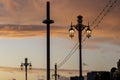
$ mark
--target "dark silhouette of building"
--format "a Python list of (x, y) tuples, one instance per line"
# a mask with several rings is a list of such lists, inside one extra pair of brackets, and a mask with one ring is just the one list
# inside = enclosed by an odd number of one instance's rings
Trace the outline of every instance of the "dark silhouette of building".
[(75, 77), (70, 77), (70, 80), (79, 80), (79, 77), (77, 76), (73, 76)]
[(114, 72), (118, 69), (114, 67), (113, 67), (110, 72), (110, 80), (114, 80), (114, 76), (113, 78)]
[[(74, 77), (70, 77), (70, 80), (81, 80), (81, 77), (75, 76)], [(84, 77), (82, 77), (82, 80), (84, 80)]]
[(119, 61), (117, 63), (117, 68), (113, 74), (113, 77), (112, 75), (113, 79), (114, 80), (120, 80), (120, 58)]
[(88, 72), (87, 75), (87, 80), (110, 80), (110, 72), (106, 71), (91, 71), (93, 72)]

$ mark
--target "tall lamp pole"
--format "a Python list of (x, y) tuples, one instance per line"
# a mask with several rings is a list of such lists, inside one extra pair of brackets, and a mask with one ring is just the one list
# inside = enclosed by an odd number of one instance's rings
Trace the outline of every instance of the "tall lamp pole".
[(51, 24), (55, 22), (52, 20), (50, 20), (50, 3), (51, 2), (47, 1), (46, 14), (47, 17), (46, 20), (43, 21), (43, 23), (47, 25), (47, 36), (46, 34), (47, 42), (47, 80), (50, 80), (50, 24)]
[(25, 80), (27, 80), (27, 67), (29, 66), (30, 71), (32, 68), (32, 64), (30, 63), (28, 63), (28, 59), (26, 57), (25, 59), (25, 63), (21, 63), (20, 67), (21, 65), (21, 70), (23, 70), (24, 65), (25, 67)]
[(74, 37), (74, 30), (75, 28), (78, 32), (79, 48), (79, 80), (84, 80), (83, 76), (82, 75), (82, 32), (85, 28), (86, 30), (86, 34), (88, 35), (85, 35), (89, 38), (91, 35), (91, 31), (89, 26), (90, 25), (86, 26), (82, 24), (82, 19), (83, 17), (81, 15), (76, 18), (78, 18), (77, 22), (79, 22), (75, 25), (72, 25), (72, 22), (69, 30), (70, 34), (69, 36), (72, 37), (70, 38)]

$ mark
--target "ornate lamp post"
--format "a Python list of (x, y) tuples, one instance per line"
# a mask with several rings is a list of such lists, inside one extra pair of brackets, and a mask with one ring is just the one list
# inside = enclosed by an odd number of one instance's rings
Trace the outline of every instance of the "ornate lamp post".
[(28, 63), (28, 59), (26, 57), (25, 59), (25, 63), (21, 63), (20, 67), (21, 65), (21, 70), (23, 70), (24, 65), (25, 67), (25, 80), (27, 80), (27, 67), (29, 66), (30, 71), (32, 68), (32, 64), (30, 63)]
[(72, 37), (70, 38), (74, 37), (74, 33), (75, 29), (78, 31), (78, 35), (79, 45), (79, 79), (82, 80), (83, 80), (82, 71), (82, 32), (85, 28), (86, 30), (86, 37), (89, 37), (87, 38), (91, 37), (91, 30), (88, 23), (88, 26), (83, 25), (82, 22), (82, 18), (84, 17), (81, 16), (76, 17), (78, 18), (77, 22), (79, 22), (75, 25), (72, 25), (72, 22), (69, 30), (70, 34), (69, 36)]

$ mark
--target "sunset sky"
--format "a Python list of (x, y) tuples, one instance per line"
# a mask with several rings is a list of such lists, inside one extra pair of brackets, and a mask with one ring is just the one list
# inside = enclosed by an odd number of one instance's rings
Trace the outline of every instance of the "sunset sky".
[[(51, 69), (53, 69), (56, 62), (59, 65), (63, 60), (70, 52), (78, 41), (78, 36), (76, 30), (74, 38), (71, 39), (69, 36), (69, 32), (68, 32), (71, 21), (73, 24), (77, 24), (77, 16), (82, 14), (83, 18), (83, 24), (88, 25), (88, 21), (91, 25), (93, 22), (100, 13), (104, 9), (107, 3), (109, 3), (106, 8), (107, 10), (109, 6), (114, 3), (114, 5), (108, 10), (106, 15), (104, 16), (105, 13), (100, 15), (104, 17), (98, 26), (95, 25), (100, 22), (96, 22), (90, 27), (93, 29), (91, 38), (88, 39), (86, 38), (82, 45), (83, 47), (82, 57), (84, 65), (83, 66), (83, 70), (94, 71), (92, 70), (105, 71), (110, 71), (111, 68), (116, 66), (117, 61), (120, 59), (120, 0), (0, 0), (0, 55), (1, 53), (0, 60), (0, 79), (3, 80), (10, 80), (14, 78), (18, 80), (24, 79), (24, 75), (23, 72), (19, 74), (19, 71), (14, 71), (11, 69), (7, 69), (11, 67), (18, 68), (20, 67), (21, 62), (24, 62), (24, 58), (28, 58), (29, 62), (31, 62), (33, 66), (33, 68), (41, 68), (46, 69), (46, 25), (42, 23), (46, 18), (46, 1), (50, 1), (51, 5), (51, 19), (55, 21), (55, 23), (51, 25)], [(59, 69), (79, 70), (79, 50), (77, 49), (67, 62), (62, 66)], [(29, 75), (31, 75), (29, 80), (37, 80), (37, 79), (40, 74), (41, 73), (36, 73), (32, 74)], [(116, 3), (113, 2), (116, 1)], [(9, 76), (7, 77), (4, 76)]]

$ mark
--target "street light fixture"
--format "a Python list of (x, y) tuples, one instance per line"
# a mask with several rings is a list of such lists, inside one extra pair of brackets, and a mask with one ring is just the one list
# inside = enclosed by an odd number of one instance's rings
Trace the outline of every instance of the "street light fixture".
[(28, 59), (26, 57), (25, 59), (25, 63), (21, 63), (20, 68), (21, 66), (21, 69), (22, 71), (25, 65), (25, 80), (27, 80), (27, 67), (29, 66), (30, 71), (32, 68), (32, 64), (30, 63), (28, 63)]
[(86, 31), (86, 37), (90, 38), (91, 36), (91, 30), (89, 24), (88, 25)]
[(69, 30), (70, 34), (69, 36), (72, 38), (74, 37), (74, 29), (72, 24), (72, 22)]
[(82, 32), (85, 28), (86, 30), (86, 37), (90, 38), (91, 36), (91, 30), (89, 24), (88, 25), (88, 26), (82, 24), (82, 20), (83, 22), (82, 18), (84, 18), (80, 15), (76, 18), (78, 18), (77, 22), (79, 22), (75, 25), (72, 25), (72, 22), (69, 30), (70, 34), (69, 36), (72, 38), (74, 37), (74, 33), (75, 29), (78, 31), (78, 35), (79, 45), (79, 80), (84, 80), (82, 74)]
[[(88, 23), (88, 26), (83, 25), (83, 24), (79, 23), (79, 20), (77, 25), (72, 25), (72, 22), (69, 31), (70, 33), (69, 36), (72, 38), (74, 37), (74, 32), (75, 32), (75, 29), (79, 31), (79, 26), (81, 29), (82, 32), (85, 28), (86, 27), (87, 29), (86, 29), (86, 37), (89, 38), (91, 37), (91, 30), (90, 27)], [(82, 16), (81, 19), (82, 19)], [(77, 18), (80, 19), (80, 18)], [(78, 16), (79, 17), (79, 16)]]

